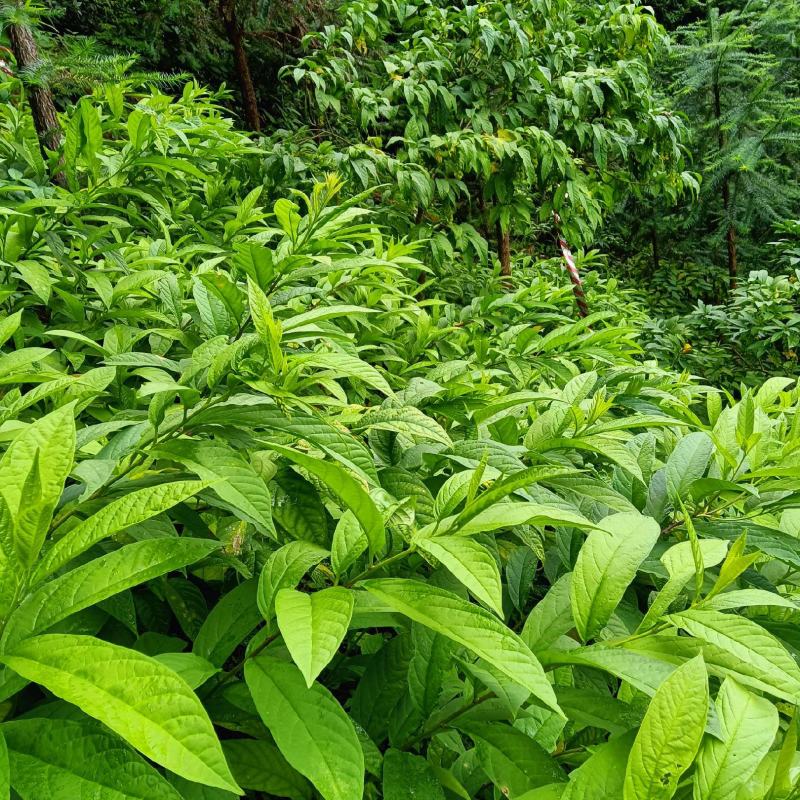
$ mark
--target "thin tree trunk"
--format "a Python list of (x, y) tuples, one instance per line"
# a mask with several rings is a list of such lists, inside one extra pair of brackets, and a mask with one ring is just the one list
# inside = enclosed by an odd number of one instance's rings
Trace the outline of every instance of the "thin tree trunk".
[[(729, 289), (733, 290), (737, 287), (738, 275), (738, 264), (736, 234), (733, 218), (729, 177), (726, 175), (722, 182), (721, 189), (726, 229), (727, 260), (729, 279)], [(721, 93), (718, 76), (715, 72), (713, 83), (713, 93), (714, 111), (718, 132), (718, 145), (721, 154), (726, 145), (725, 135), (721, 123), (722, 114), (721, 101)]]
[[(48, 87), (27, 84), (25, 88), (43, 158), (47, 158), (46, 150), (57, 151), (63, 140), (52, 95)], [(33, 67), (39, 60), (38, 50), (30, 27), (22, 24), (13, 24), (8, 27), (8, 33), (12, 49), (19, 71)]]
[(511, 268), (510, 237), (510, 231), (504, 230), (499, 220), (496, 224), (497, 245), (501, 269), (501, 275), (505, 277), (510, 277), (512, 273)]
[(247, 54), (244, 43), (244, 31), (236, 13), (235, 0), (219, 0), (219, 13), (228, 39), (233, 49), (235, 67), (242, 94), (245, 118), (249, 127), (256, 132), (261, 131), (261, 122), (256, 93), (252, 78)]

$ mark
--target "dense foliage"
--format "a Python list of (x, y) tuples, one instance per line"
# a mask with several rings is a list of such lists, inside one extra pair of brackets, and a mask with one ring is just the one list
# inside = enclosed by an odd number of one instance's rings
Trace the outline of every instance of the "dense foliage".
[[(581, 319), (551, 240), (550, 213), (563, 212), (563, 231), (584, 242), (620, 202), (667, 203), (695, 179), (682, 172), (684, 124), (659, 110), (650, 64), (663, 32), (639, 6), (563, 1), (440, 8), (435, 3), (350, 3), (285, 76), (309, 90), (280, 123), (308, 109), (304, 127), (256, 138), (238, 128), (225, 107), (230, 97), (187, 81), (177, 92), (127, 68), (107, 81), (99, 69), (81, 90), (74, 55), (41, 38), (52, 65), (0, 76), (0, 800), (224, 800), (238, 796), (300, 800), (500, 800), (791, 800), (800, 790), (797, 708), (800, 698), (800, 390), (796, 371), (798, 223), (783, 223), (772, 245), (786, 275), (755, 271), (717, 306), (653, 320), (657, 301), (607, 274), (610, 261), (593, 249), (575, 252), (591, 314)], [(486, 226), (496, 222), (515, 250), (511, 275), (486, 262)], [(56, 130), (38, 131), (36, 111), (48, 74), (61, 108)], [(15, 37), (42, 9), (15, 6), (5, 17)], [(265, 9), (244, 2), (233, 10), (256, 31)], [(438, 137), (454, 149), (437, 162)], [(349, 28), (363, 31), (346, 55)], [(371, 147), (374, 169), (358, 172)], [(475, 164), (457, 166), (473, 147)]]

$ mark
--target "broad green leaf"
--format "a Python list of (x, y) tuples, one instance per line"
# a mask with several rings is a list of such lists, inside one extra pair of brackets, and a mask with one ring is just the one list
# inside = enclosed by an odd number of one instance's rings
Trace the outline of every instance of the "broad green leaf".
[[(486, 509), (475, 516), (458, 529), (459, 535), (469, 535), (522, 525), (534, 525), (571, 526), (583, 529), (594, 529), (596, 525), (578, 513), (553, 505), (534, 503), (524, 503), (507, 502), (497, 504)], [(440, 526), (442, 532), (455, 532), (446, 519)], [(423, 530), (421, 536), (427, 531)]]
[(389, 749), (386, 753), (383, 760), (383, 800), (409, 800), (409, 798), (418, 798), (428, 800), (445, 800), (445, 795), (441, 785), (429, 763), (420, 756), (394, 749)]
[(729, 677), (723, 683), (716, 702), (723, 737), (722, 741), (707, 735), (699, 753), (694, 779), (694, 800), (725, 800), (736, 797), (737, 791), (755, 772), (760, 762), (771, 748), (778, 730), (779, 719), (777, 709), (769, 701), (746, 690)]
[(368, 540), (358, 521), (351, 511), (347, 510), (338, 521), (334, 533), (331, 548), (331, 563), (335, 574), (338, 578), (350, 567), (369, 546)]
[(673, 797), (682, 775), (692, 763), (699, 748), (706, 724), (709, 698), (708, 679), (703, 658), (698, 656), (675, 670), (661, 685), (651, 701), (632, 747), (626, 768), (623, 794), (624, 800), (668, 800)]
[(192, 652), (220, 668), (234, 651), (260, 623), (262, 619), (257, 603), (257, 592), (258, 582), (251, 578), (223, 595), (205, 619), (194, 641)]
[(439, 424), (417, 408), (412, 406), (390, 406), (369, 411), (359, 420), (354, 429), (375, 429), (393, 431), (403, 434), (412, 440), (417, 439), (427, 440), (441, 443), (447, 447), (452, 446), (452, 442), (448, 434)]
[(181, 439), (168, 442), (155, 449), (154, 454), (183, 464), (198, 475), (204, 481), (213, 483), (213, 491), (236, 516), (255, 525), (264, 534), (275, 536), (272, 518), (270, 493), (265, 482), (250, 464), (238, 453), (228, 446), (212, 442)]
[(572, 573), (567, 573), (561, 577), (553, 584), (545, 595), (531, 611), (521, 633), (521, 637), (531, 650), (535, 652), (549, 648), (558, 638), (571, 630), (574, 626), (571, 601), (571, 585)]
[(383, 519), (373, 500), (360, 483), (337, 464), (319, 459), (293, 449), (272, 443), (267, 443), (267, 446), (305, 469), (324, 483), (346, 506), (359, 521), (368, 539), (372, 553), (380, 552), (385, 546), (386, 538)]
[[(693, 542), (683, 541), (672, 546), (663, 554), (660, 560), (667, 570), (669, 578), (652, 603), (639, 627), (640, 631), (649, 630), (667, 610), (670, 606), (681, 594), (685, 586), (695, 574), (696, 568), (693, 551)], [(714, 567), (723, 560), (727, 551), (727, 543), (720, 540), (705, 539), (697, 541), (705, 569)]]
[(626, 766), (636, 733), (629, 732), (625, 734), (613, 737), (596, 749), (590, 757), (579, 767), (571, 773), (568, 787), (563, 796), (563, 800), (611, 800), (622, 796), (624, 786)]
[[(68, 404), (39, 419), (20, 433), (12, 442), (0, 461), (0, 489), (14, 523), (13, 548), (23, 566), (32, 567), (44, 542), (53, 512), (61, 496), (64, 484), (73, 464), (76, 438), (73, 404)], [(25, 489), (35, 487), (35, 496), (28, 496)]]
[(87, 719), (81, 721), (32, 717), (4, 723), (2, 729), (7, 739), (13, 786), (23, 800), (75, 800), (79, 798), (92, 798), (98, 800), (180, 800), (180, 795), (157, 771), (119, 738), (111, 734), (95, 722)]
[(259, 579), (257, 599), (258, 607), (264, 619), (270, 621), (274, 612), (275, 597), (280, 590), (286, 588), (294, 588), (309, 569), (328, 557), (328, 551), (306, 541), (295, 541), (287, 544), (270, 554), (263, 568)]
[(408, 579), (390, 578), (367, 580), (362, 583), (363, 587), (411, 619), (430, 628), (472, 651), (533, 694), (551, 708), (561, 714), (554, 692), (539, 662), (522, 640), (487, 610), (470, 603), (447, 591), (419, 581)]
[(285, 797), (300, 800), (311, 800), (311, 787), (303, 777), (286, 760), (275, 745), (265, 741), (252, 739), (231, 739), (223, 742), (223, 748), (227, 761), (236, 780), (243, 788), (265, 793), (271, 796)]
[(325, 370), (329, 370), (338, 377), (356, 378), (367, 385), (388, 396), (393, 394), (391, 387), (383, 376), (376, 368), (357, 357), (340, 352), (330, 353), (317, 352), (296, 357), (297, 362), (310, 367), (315, 367)]
[(667, 619), (670, 623), (732, 656), (732, 664), (741, 663), (741, 672), (738, 676), (741, 682), (752, 685), (751, 674), (759, 680), (759, 688), (768, 687), (768, 691), (779, 697), (800, 703), (800, 667), (781, 642), (762, 627), (750, 619), (713, 610), (690, 609), (683, 612), (670, 615)]
[(497, 613), (499, 617), (503, 618), (501, 577), (495, 558), (488, 549), (471, 538), (456, 536), (440, 536), (431, 538), (421, 538), (416, 541), (418, 549), (432, 556), (444, 565), (475, 597)]
[(343, 587), (331, 587), (308, 594), (289, 588), (278, 591), (275, 600), (277, 623), (290, 654), (304, 676), (309, 687), (335, 654), (347, 632), (354, 606), (353, 592)]
[(201, 686), (214, 675), (218, 673), (219, 669), (205, 659), (193, 653), (178, 652), (180, 653), (162, 653), (154, 656), (155, 660), (159, 661), (181, 677), (193, 690)]
[(660, 528), (654, 519), (636, 514), (616, 514), (605, 518), (601, 524), (601, 529), (591, 532), (584, 543), (576, 561), (571, 580), (571, 598), (575, 625), (583, 641), (594, 638), (608, 622), (641, 564), (653, 548), (660, 533)]
[(509, 725), (455, 720), (454, 724), (476, 742), (478, 760), (481, 767), (504, 796), (517, 797), (530, 789), (566, 780), (566, 776), (558, 764), (539, 744), (519, 730)]
[(670, 498), (674, 500), (685, 497), (692, 483), (703, 476), (713, 453), (714, 445), (708, 434), (699, 431), (690, 433), (683, 437), (670, 455), (666, 465), (666, 474), (667, 488)]
[(481, 494), (462, 511), (458, 516), (453, 524), (454, 530), (458, 530), (479, 514), (495, 505), (501, 500), (523, 488), (547, 480), (576, 474), (575, 470), (563, 467), (543, 466), (534, 466), (513, 474), (494, 483), (492, 487)]
[(91, 561), (44, 584), (27, 597), (9, 619), (2, 641), (4, 646), (10, 646), (27, 636), (46, 630), (66, 617), (127, 589), (175, 569), (179, 569), (200, 560), (219, 548), (218, 541), (184, 538), (146, 540), (131, 544)]
[(150, 759), (189, 780), (240, 793), (227, 765), (212, 725), (203, 706), (184, 680), (154, 659), (134, 651), (87, 636), (64, 634), (45, 634), (19, 642), (0, 656), (0, 660), (25, 679), (40, 684), (57, 696), (79, 707), (86, 713), (102, 722)]
[(196, 481), (181, 481), (140, 489), (111, 502), (90, 517), (80, 523), (59, 539), (44, 553), (40, 562), (35, 568), (32, 578), (34, 584), (42, 580), (103, 539), (111, 537), (128, 527), (145, 521), (167, 510), (191, 497), (207, 485)]
[(334, 697), (327, 689), (316, 683), (309, 689), (302, 675), (295, 666), (261, 654), (248, 660), (245, 666), (245, 676), (258, 712), (287, 762), (310, 781), (325, 800), (361, 800), (364, 788), (364, 759), (362, 749), (353, 724)]

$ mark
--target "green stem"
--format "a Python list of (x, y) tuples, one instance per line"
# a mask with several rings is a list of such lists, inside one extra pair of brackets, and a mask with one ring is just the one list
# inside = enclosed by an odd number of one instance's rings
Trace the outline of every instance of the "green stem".
[(382, 560), (377, 562), (373, 565), (356, 576), (345, 585), (349, 588), (353, 586), (357, 583), (375, 573), (406, 558), (417, 550), (412, 546), (408, 549)]

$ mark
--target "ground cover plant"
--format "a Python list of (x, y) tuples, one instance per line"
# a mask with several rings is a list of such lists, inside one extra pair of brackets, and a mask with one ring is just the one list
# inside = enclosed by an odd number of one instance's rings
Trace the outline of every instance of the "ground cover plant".
[(585, 281), (590, 315), (579, 320), (570, 284), (551, 262), (520, 256), (510, 276), (485, 269), (470, 295), (435, 280), (425, 244), (400, 237), (375, 199), (381, 184), (355, 194), (333, 173), (274, 190), (274, 147), (237, 129), (218, 95), (191, 82), (171, 93), (120, 80), (98, 86), (61, 115), (59, 148), (41, 148), (19, 79), (9, 74), (0, 88), (0, 799), (223, 800), (236, 797), (340, 800), (420, 798), (787, 800), (800, 793), (798, 756), (800, 531), (800, 388), (794, 378), (775, 376), (734, 393), (654, 362), (639, 342), (645, 314), (633, 293), (594, 273)]

